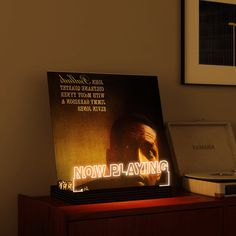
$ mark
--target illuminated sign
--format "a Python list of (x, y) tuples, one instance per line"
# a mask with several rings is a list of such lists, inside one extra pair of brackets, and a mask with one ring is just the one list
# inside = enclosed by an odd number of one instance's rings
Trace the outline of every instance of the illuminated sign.
[(159, 186), (169, 186), (170, 184), (170, 180), (169, 165), (167, 161), (164, 160), (160, 161), (138, 162), (130, 162), (127, 167), (125, 169), (123, 163), (115, 164), (110, 164), (108, 169), (106, 164), (100, 165), (75, 166), (74, 168), (73, 187), (73, 191), (76, 192), (81, 192), (85, 190), (83, 189), (75, 190), (74, 186), (75, 180), (87, 179), (88, 178), (94, 179), (105, 178), (114, 178), (122, 176), (131, 176), (154, 175), (160, 175), (163, 173), (161, 172), (166, 172), (167, 176), (165, 183), (160, 184)]

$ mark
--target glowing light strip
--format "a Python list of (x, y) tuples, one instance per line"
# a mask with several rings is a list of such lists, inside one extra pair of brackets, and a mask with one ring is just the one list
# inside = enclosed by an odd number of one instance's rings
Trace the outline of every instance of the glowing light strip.
[(167, 178), (166, 183), (160, 184), (159, 186), (161, 187), (166, 186), (170, 186), (170, 176), (169, 165), (167, 161), (164, 160), (160, 162), (161, 167), (161, 171), (164, 172), (168, 173), (167, 174)]

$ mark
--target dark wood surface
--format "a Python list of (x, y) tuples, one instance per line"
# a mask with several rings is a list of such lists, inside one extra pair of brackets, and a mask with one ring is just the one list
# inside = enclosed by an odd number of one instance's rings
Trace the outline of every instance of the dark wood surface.
[(68, 205), (61, 201), (48, 197), (30, 197), (22, 195), (18, 196), (19, 218), (19, 236), (39, 235), (42, 236), (46, 235), (65, 236), (74, 236), (81, 235), (85, 236), (94, 235), (103, 235), (105, 236), (112, 235), (116, 236), (121, 235), (155, 235), (160, 236), (165, 235), (176, 235), (191, 236), (199, 235), (230, 236), (235, 235), (234, 231), (236, 215), (236, 198), (219, 199), (191, 194), (183, 194), (177, 197), (169, 198), (143, 200), (120, 202), (91, 204), (81, 205)]

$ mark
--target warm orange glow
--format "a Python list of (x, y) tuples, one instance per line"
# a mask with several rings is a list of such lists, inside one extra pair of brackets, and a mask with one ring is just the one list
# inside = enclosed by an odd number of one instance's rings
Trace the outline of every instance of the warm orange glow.
[(235, 27), (236, 25), (236, 23), (234, 22), (229, 22), (228, 25), (233, 26)]

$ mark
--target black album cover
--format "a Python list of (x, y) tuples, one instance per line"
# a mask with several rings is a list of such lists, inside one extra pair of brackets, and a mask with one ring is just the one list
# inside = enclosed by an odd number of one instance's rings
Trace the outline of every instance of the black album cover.
[(81, 192), (87, 190), (144, 186), (170, 186), (169, 161), (168, 149), (164, 134), (162, 114), (157, 77), (152, 76), (125, 75), (58, 72), (48, 72), (48, 81), (52, 124), (56, 164), (57, 177), (63, 189), (63, 183), (66, 187), (75, 192)]

